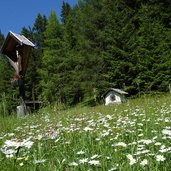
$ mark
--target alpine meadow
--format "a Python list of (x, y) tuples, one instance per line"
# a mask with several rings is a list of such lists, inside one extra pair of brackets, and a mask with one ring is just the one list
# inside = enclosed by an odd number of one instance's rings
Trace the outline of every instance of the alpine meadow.
[[(22, 28), (21, 35), (23, 35), (36, 45), (31, 54), (27, 71), (24, 78), (25, 86), (25, 96), (26, 100), (41, 102), (41, 108), (22, 117), (17, 117), (16, 108), (19, 102), (18, 88), (11, 85), (11, 79), (13, 75), (13, 70), (5, 56), (0, 53), (0, 171), (21, 171), (25, 170), (32, 171), (97, 171), (169, 171), (171, 164), (171, 70), (171, 5), (170, 0), (78, 0), (77, 4), (72, 7), (67, 2), (63, 1), (60, 18), (53, 9), (48, 17), (38, 13), (32, 26)], [(104, 106), (104, 94), (111, 88), (120, 89), (128, 93), (126, 103)], [(0, 47), (4, 45), (5, 37), (0, 30)]]

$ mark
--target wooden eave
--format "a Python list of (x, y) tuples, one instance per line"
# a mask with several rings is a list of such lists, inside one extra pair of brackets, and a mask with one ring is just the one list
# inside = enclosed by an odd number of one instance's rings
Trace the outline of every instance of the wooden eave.
[(112, 91), (118, 94), (123, 95), (127, 95), (128, 93), (119, 89), (114, 88), (110, 88), (107, 92), (102, 95), (102, 97), (104, 97), (105, 99), (105, 97), (108, 93)]
[(25, 36), (14, 33), (10, 31), (7, 36), (1, 49), (1, 53), (7, 56), (12, 60), (15, 62), (17, 60), (16, 51), (16, 46), (19, 45), (23, 46), (22, 52), (21, 53), (23, 60), (23, 72), (25, 73), (27, 66), (29, 58), (29, 56), (31, 52), (32, 48), (36, 47), (35, 46), (32, 42), (25, 37)]

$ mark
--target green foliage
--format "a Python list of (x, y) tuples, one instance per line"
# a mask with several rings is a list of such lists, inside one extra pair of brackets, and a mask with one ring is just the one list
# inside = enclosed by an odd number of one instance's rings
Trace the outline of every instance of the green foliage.
[[(12, 88), (11, 81), (12, 75), (14, 71), (13, 72), (12, 68), (7, 60), (4, 55), (0, 54), (0, 116), (2, 116), (4, 117), (10, 114), (15, 110), (16, 110), (16, 106), (14, 109), (14, 107), (17, 103), (17, 92), (15, 88), (13, 86)], [(0, 47), (1, 47), (4, 41), (4, 37), (0, 31)]]
[(37, 46), (37, 47), (41, 48), (43, 46), (44, 40), (44, 33), (46, 29), (47, 21), (46, 15), (45, 17), (43, 14), (43, 16), (40, 14), (38, 14), (36, 19), (32, 30), (33, 30), (34, 40), (34, 41)]
[(78, 103), (84, 101), (89, 103), (95, 100), (95, 104), (100, 101), (102, 94), (109, 88), (114, 87), (123, 89), (131, 95), (143, 94), (155, 91), (165, 92), (169, 91), (169, 86), (171, 83), (170, 69), (171, 63), (170, 52), (171, 44), (171, 23), (170, 19), (171, 13), (171, 4), (167, 1), (145, 0), (114, 0), (80, 0), (72, 9), (68, 3), (63, 2), (61, 13), (61, 23), (58, 19), (54, 11), (52, 11), (48, 19), (43, 15), (38, 14), (33, 27), (23, 28), (22, 33), (36, 44), (38, 48), (33, 51), (25, 80), (26, 82), (27, 97), (30, 99), (39, 99), (51, 103), (63, 103), (70, 106)]
[(67, 19), (70, 13), (71, 9), (70, 5), (66, 2), (63, 1), (63, 3), (61, 13), (61, 18), (62, 16), (61, 21), (65, 24), (66, 23), (68, 19)]
[(171, 115), (170, 105), (171, 101), (170, 94), (166, 95), (154, 96), (143, 96), (140, 98), (129, 100), (128, 102), (119, 105), (109, 106), (100, 105), (95, 107), (75, 107), (68, 110), (59, 110), (59, 106), (49, 106), (35, 115), (31, 115), (23, 118), (7, 117), (0, 120), (0, 162), (1, 160), (0, 170), (13, 170), (17, 171), (24, 170), (34, 170), (49, 171), (56, 170), (60, 171), (69, 170), (79, 170), (83, 171), (90, 170), (96, 171), (101, 170), (105, 171), (108, 170), (134, 171), (138, 170), (148, 171), (146, 170), (154, 171), (159, 170), (164, 171), (169, 170), (171, 164), (170, 149), (170, 137), (171, 133), (170, 124), (170, 113)]
[(61, 39), (61, 30), (59, 22), (54, 11), (52, 11), (50, 15), (47, 23), (46, 30), (44, 33), (45, 37), (43, 49), (42, 66), (42, 67), (40, 70), (40, 74), (42, 77), (43, 78), (41, 82), (43, 89), (42, 95), (44, 99), (50, 102), (51, 102), (55, 101), (57, 96), (58, 82), (58, 66), (61, 62), (62, 55), (62, 51), (61, 44), (62, 46)]
[(29, 62), (29, 63), (25, 78), (26, 99), (26, 100), (30, 100), (35, 101), (33, 100), (38, 100), (40, 94), (42, 90), (40, 82), (41, 80), (39, 73), (39, 69), (41, 68), (42, 64), (42, 55), (43, 53), (42, 48), (44, 44), (44, 32), (46, 29), (47, 20), (45, 16), (43, 15), (38, 14), (33, 27), (28, 29), (24, 27), (23, 28), (21, 34), (25, 35), (29, 40), (33, 41), (36, 46), (36, 49), (34, 49), (30, 57)]

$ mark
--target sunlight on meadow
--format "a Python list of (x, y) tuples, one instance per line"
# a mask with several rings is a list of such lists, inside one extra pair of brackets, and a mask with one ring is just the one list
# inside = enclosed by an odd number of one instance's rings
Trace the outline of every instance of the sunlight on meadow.
[[(171, 103), (170, 96), (163, 96), (165, 97), (145, 98), (135, 100), (131, 100), (124, 104), (113, 106), (99, 106), (92, 108), (79, 108), (79, 107), (64, 111), (58, 111), (56, 108), (43, 110), (37, 114), (23, 118), (13, 119), (10, 123), (14, 125), (11, 130), (2, 131), (0, 134), (0, 170), (55, 170), (68, 171), (72, 170), (91, 171), (97, 170), (110, 171), (118, 170), (122, 171), (129, 170), (169, 170), (171, 163), (171, 142), (170, 144), (171, 136)], [(0, 122), (4, 122), (2, 118)]]

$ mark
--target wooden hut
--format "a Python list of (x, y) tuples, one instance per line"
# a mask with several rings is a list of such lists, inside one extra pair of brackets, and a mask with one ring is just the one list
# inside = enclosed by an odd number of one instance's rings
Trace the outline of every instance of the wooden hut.
[(104, 104), (106, 105), (115, 104), (119, 104), (126, 101), (126, 99), (125, 95), (129, 94), (128, 93), (119, 89), (114, 88), (110, 88), (103, 96), (104, 100)]
[(30, 54), (33, 47), (35, 47), (35, 45), (29, 40), (25, 37), (25, 36), (14, 33), (10, 31), (7, 36), (3, 45), (1, 49), (1, 53), (5, 55), (7, 55), (6, 56), (11, 64), (14, 68), (16, 70), (14, 63), (17, 61), (16, 50), (17, 45), (23, 46), (22, 47), (21, 53), (22, 59), (22, 64), (23, 74), (24, 76), (27, 68), (27, 67), (29, 59)]
[(35, 47), (35, 45), (29, 40), (25, 37), (25, 36), (14, 33), (10, 31), (7, 36), (3, 45), (1, 49), (1, 53), (5, 55), (9, 61), (12, 66), (15, 70), (14, 79), (13, 77), (12, 84), (18, 86), (19, 86), (19, 90), (20, 104), (21, 105), (17, 106), (17, 114), (18, 116), (22, 116), (27, 113), (26, 112), (25, 96), (24, 82), (24, 78), (26, 71), (30, 55), (33, 47)]

